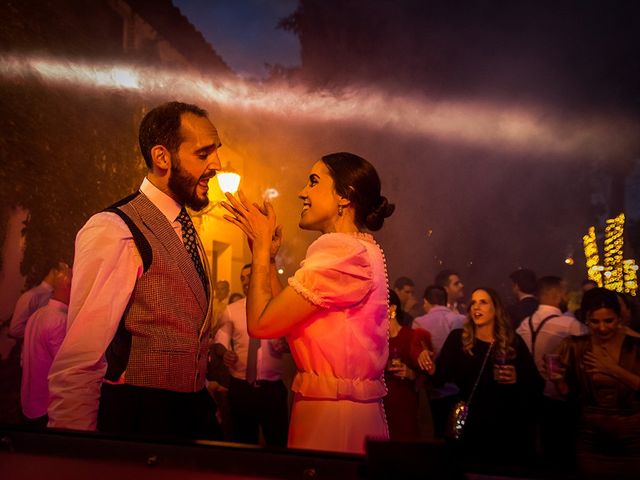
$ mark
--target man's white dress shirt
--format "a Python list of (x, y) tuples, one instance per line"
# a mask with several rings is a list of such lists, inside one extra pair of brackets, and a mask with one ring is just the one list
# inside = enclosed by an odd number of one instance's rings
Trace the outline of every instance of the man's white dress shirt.
[[(113, 338), (133, 291), (136, 281), (143, 273), (143, 264), (129, 228), (116, 213), (102, 212), (91, 217), (77, 235), (76, 239), (73, 276), (66, 337), (51, 368), (49, 378), (50, 386), (49, 427), (96, 430), (101, 385), (107, 368), (105, 352)], [(176, 219), (180, 212), (181, 205), (161, 191), (145, 178), (140, 189), (167, 219), (178, 236), (182, 240), (181, 225)]]
[(9, 334), (15, 338), (24, 338), (26, 326), (28, 318), (37, 310), (46, 305), (53, 293), (53, 287), (44, 280), (40, 284), (24, 292), (18, 299), (15, 305), (9, 328)]
[[(582, 335), (588, 333), (588, 328), (583, 324), (571, 316), (563, 315), (560, 309), (553, 306), (541, 304), (532, 316), (532, 321), (534, 329), (538, 328), (543, 319), (551, 315), (560, 315), (547, 321), (537, 335), (535, 346), (535, 356), (534, 360), (541, 374), (543, 373), (544, 355), (548, 353), (555, 353), (562, 340), (570, 335)], [(521, 323), (516, 331), (523, 339), (531, 352), (532, 347), (532, 336), (528, 318), (527, 316)], [(547, 380), (545, 386), (544, 395), (556, 399), (562, 399), (551, 381)]]
[(21, 403), (23, 412), (26, 417), (34, 419), (47, 414), (49, 392), (47, 378), (52, 362), (62, 343), (66, 332), (66, 323), (68, 308), (66, 304), (54, 299), (50, 299), (46, 306), (42, 307), (29, 317), (26, 328), (23, 349), (23, 365), (21, 387)]
[(465, 316), (453, 311), (446, 306), (436, 305), (431, 308), (427, 314), (414, 319), (413, 327), (427, 330), (431, 335), (431, 341), (435, 351), (435, 356), (438, 356), (446, 339), (451, 331), (455, 329), (462, 328)]
[[(431, 308), (427, 314), (414, 319), (413, 328), (422, 328), (428, 331), (431, 335), (431, 339), (432, 345), (435, 351), (435, 359), (439, 356), (441, 349), (449, 334), (452, 330), (462, 328), (464, 322), (465, 316), (453, 310), (447, 306), (436, 305)], [(459, 390), (453, 383), (448, 383), (438, 388), (432, 388), (430, 394), (432, 399), (436, 399), (450, 396), (456, 394)]]
[[(246, 310), (246, 297), (227, 306), (221, 318), (221, 325), (215, 336), (215, 342), (221, 344), (229, 350), (233, 350), (238, 356), (238, 361), (229, 369), (232, 376), (242, 380), (246, 380), (247, 361), (249, 346), (249, 336), (247, 331)], [(283, 350), (287, 347), (283, 338), (278, 339), (262, 339), (260, 347), (257, 351), (257, 371), (256, 379), (274, 381), (281, 379), (283, 370)]]

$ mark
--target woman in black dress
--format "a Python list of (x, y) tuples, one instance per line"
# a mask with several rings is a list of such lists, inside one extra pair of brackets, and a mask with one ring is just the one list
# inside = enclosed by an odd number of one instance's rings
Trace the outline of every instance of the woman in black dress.
[[(448, 382), (456, 384), (460, 391), (460, 398), (467, 402), (477, 380), (477, 385), (469, 406), (469, 412), (460, 443), (461, 451), (469, 463), (496, 466), (512, 464), (522, 465), (523, 461), (533, 460), (535, 452), (534, 430), (537, 401), (541, 395), (544, 383), (524, 342), (513, 331), (497, 292), (489, 288), (479, 288), (473, 291), (466, 318), (462, 329), (453, 330), (448, 337), (437, 360), (434, 380), (436, 384)], [(481, 369), (486, 357), (486, 365)]]

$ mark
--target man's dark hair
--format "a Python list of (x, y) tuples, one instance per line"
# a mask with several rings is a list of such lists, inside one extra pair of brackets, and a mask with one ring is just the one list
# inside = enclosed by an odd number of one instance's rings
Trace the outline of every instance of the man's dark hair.
[(453, 275), (460, 275), (455, 271), (447, 269), (441, 271), (436, 275), (434, 280), (434, 284), (439, 286), (444, 287), (448, 286), (449, 282), (449, 278)]
[(549, 291), (555, 289), (561, 288), (564, 286), (564, 282), (562, 278), (557, 276), (544, 276), (539, 279), (537, 283), (538, 294), (541, 296), (545, 294)]
[(183, 140), (180, 132), (181, 122), (181, 116), (185, 113), (191, 113), (200, 117), (207, 117), (206, 111), (194, 105), (178, 102), (171, 102), (160, 105), (147, 113), (140, 124), (139, 133), (139, 144), (142, 155), (148, 168), (152, 169), (151, 149), (157, 145), (161, 145), (167, 148), (172, 154), (176, 152)]
[(432, 305), (436, 305), (447, 306), (447, 295), (446, 291), (442, 286), (436, 285), (429, 285), (424, 292), (424, 299)]
[(537, 279), (536, 274), (532, 270), (526, 269), (518, 269), (509, 275), (510, 280), (517, 286), (520, 291), (526, 294), (535, 294), (537, 291)]
[(408, 285), (409, 286), (415, 286), (414, 282), (410, 278), (402, 276), (402, 277), (397, 278), (394, 283), (394, 288), (397, 289), (401, 289)]

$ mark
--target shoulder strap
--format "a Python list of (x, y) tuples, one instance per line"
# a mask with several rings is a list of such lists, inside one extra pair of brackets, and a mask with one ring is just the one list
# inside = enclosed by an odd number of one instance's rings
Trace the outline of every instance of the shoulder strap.
[(542, 329), (545, 324), (550, 320), (550, 319), (561, 316), (557, 314), (551, 314), (543, 319), (539, 324), (537, 329), (534, 329), (532, 319), (532, 314), (528, 319), (529, 326), (531, 331), (531, 353), (535, 361), (535, 344), (538, 334)]
[[(130, 303), (125, 310), (121, 319), (114, 337), (108, 346), (105, 352), (105, 357), (107, 361), (107, 370), (105, 373), (105, 379), (114, 382), (118, 381), (128, 365), (131, 347), (131, 334), (126, 328), (125, 323), (125, 319), (130, 306)], [(102, 211), (115, 213), (125, 222), (132, 234), (134, 242), (142, 258), (144, 273), (148, 270), (152, 262), (152, 250), (148, 241), (133, 220), (119, 208), (133, 200), (141, 193), (137, 192), (115, 203)]]
[(486, 364), (492, 350), (493, 344), (495, 342), (491, 342), (491, 343), (484, 358), (483, 363), (477, 377), (474, 385), (467, 401), (467, 406), (469, 406), (471, 402), (471, 400), (475, 392), (481, 377), (485, 369)]
[(103, 210), (105, 212), (115, 213), (125, 222), (132, 234), (134, 242), (141, 256), (143, 264), (143, 271), (147, 272), (152, 262), (153, 256), (151, 246), (146, 238), (132, 219), (119, 208), (136, 198), (140, 194), (137, 192), (119, 201)]

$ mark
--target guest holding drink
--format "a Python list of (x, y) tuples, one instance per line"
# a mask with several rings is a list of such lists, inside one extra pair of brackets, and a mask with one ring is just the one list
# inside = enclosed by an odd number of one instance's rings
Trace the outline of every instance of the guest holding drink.
[(354, 154), (342, 152), (324, 156), (312, 166), (306, 185), (298, 196), (303, 202), (299, 225), (303, 229), (319, 231), (322, 235), (310, 246), (300, 268), (282, 290), (279, 284), (274, 259), (282, 238), (271, 203), (260, 206), (250, 202), (241, 193), (238, 200), (229, 195), (225, 208), (232, 214), (225, 217), (246, 233), (252, 246), (252, 275), (247, 296), (247, 319), (249, 335), (258, 338), (276, 338), (286, 334), (298, 371), (292, 386), (295, 396), (291, 414), (288, 447), (363, 453), (366, 437), (389, 438), (382, 399), (386, 393), (383, 377), (388, 355), (388, 288), (385, 260), (381, 248), (366, 230), (377, 231), (395, 208), (380, 194), (381, 186), (377, 172), (369, 162)]
[(473, 291), (465, 320), (462, 329), (453, 330), (449, 335), (436, 362), (436, 370), (433, 378), (435, 385), (450, 382), (458, 385), (461, 399), (467, 401), (471, 398), (468, 414), (459, 445), (464, 456), (470, 465), (522, 465), (523, 461), (532, 460), (534, 453), (534, 411), (544, 383), (525, 344), (519, 336), (515, 335), (505, 313), (502, 301), (492, 288), (479, 288)]
[[(389, 289), (389, 359), (385, 375), (385, 380), (388, 390), (388, 394), (384, 399), (384, 403), (391, 440), (415, 441), (420, 440), (420, 432), (418, 420), (418, 410), (419, 402), (417, 380), (423, 378), (415, 373), (419, 370), (418, 359), (423, 350), (432, 351), (431, 336), (426, 330), (418, 328), (414, 329), (410, 325), (402, 325), (398, 319), (404, 318), (400, 300), (395, 291)], [(433, 363), (429, 364), (433, 372)]]
[(558, 351), (563, 368), (551, 367), (549, 374), (560, 392), (578, 403), (581, 410), (578, 433), (577, 452), (578, 465), (583, 476), (593, 478), (637, 478), (640, 467), (640, 338), (626, 333), (620, 314), (620, 305), (614, 292), (601, 288), (595, 288), (584, 293), (581, 306), (589, 331), (587, 335), (570, 337), (564, 340)]

